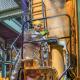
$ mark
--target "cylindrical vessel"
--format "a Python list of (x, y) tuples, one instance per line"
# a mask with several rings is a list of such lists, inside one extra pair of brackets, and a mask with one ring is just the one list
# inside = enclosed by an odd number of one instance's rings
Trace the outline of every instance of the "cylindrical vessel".
[[(52, 56), (52, 68), (55, 68), (57, 72), (58, 78), (59, 78), (64, 71), (64, 62), (63, 51), (63, 47), (60, 45), (55, 45), (57, 46), (52, 46), (51, 54)], [(63, 80), (63, 79), (62, 78), (62, 80)]]

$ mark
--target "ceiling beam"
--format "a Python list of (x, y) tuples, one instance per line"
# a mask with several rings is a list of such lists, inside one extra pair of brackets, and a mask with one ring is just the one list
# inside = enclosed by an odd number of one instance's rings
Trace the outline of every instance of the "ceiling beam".
[(22, 13), (21, 9), (18, 8), (16, 9), (9, 10), (5, 12), (1, 12), (0, 15), (0, 21), (7, 19), (13, 18), (14, 16), (14, 18), (18, 17), (22, 15)]

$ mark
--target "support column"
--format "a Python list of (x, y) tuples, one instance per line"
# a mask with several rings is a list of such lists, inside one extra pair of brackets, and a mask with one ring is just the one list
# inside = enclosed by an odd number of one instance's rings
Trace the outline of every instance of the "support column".
[(77, 21), (78, 27), (77, 31), (78, 35), (78, 42), (77, 40), (78, 45), (76, 46), (78, 46), (77, 50), (78, 48), (77, 60), (77, 77), (79, 77), (80, 75), (80, 69), (79, 71), (80, 67), (80, 35), (79, 37), (80, 31), (80, 3), (79, 5), (80, 1), (80, 0), (76, 0), (76, 5), (77, 9), (76, 7), (77, 11), (76, 9), (78, 18)]

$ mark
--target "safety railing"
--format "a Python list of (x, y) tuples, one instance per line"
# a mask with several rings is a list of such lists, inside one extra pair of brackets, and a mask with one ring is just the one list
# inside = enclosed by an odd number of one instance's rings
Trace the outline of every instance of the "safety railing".
[[(40, 1), (35, 3), (32, 3), (32, 14), (33, 18), (38, 15), (38, 16), (42, 15), (42, 18), (46, 17), (46, 7), (43, 0)], [(45, 29), (47, 26), (47, 19), (46, 19), (42, 21), (44, 22), (42, 23), (45, 25), (43, 25)], [(41, 8), (38, 10), (36, 10), (36, 8)], [(31, 0), (33, 1), (35, 0)]]
[[(7, 77), (7, 65), (12, 65), (14, 67), (11, 67), (12, 71), (12, 73), (10, 72), (11, 73), (10, 75), (11, 77), (13, 73), (15, 70), (18, 74), (18, 68), (20, 63), (21, 57), (21, 51), (19, 51), (21, 50), (17, 51), (17, 47), (16, 49), (14, 45), (12, 47), (12, 44), (10, 48), (4, 48), (4, 47), (0, 45), (0, 47), (2, 50), (2, 55), (0, 61), (0, 65), (2, 65), (2, 77), (5, 78)], [(14, 50), (16, 54), (16, 57), (13, 59), (8, 60), (6, 59), (7, 57), (7, 51), (11, 51), (9, 50)], [(11, 52), (10, 54), (12, 54)], [(10, 80), (12, 80), (11, 78)], [(10, 57), (11, 57), (11, 56), (10, 55)], [(15, 77), (15, 76), (14, 75), (14, 77)]]
[[(60, 17), (67, 17), (69, 21), (69, 35), (68, 36), (60, 37), (58, 38), (57, 36), (58, 41), (59, 40), (64, 39), (69, 39), (70, 41), (70, 46), (69, 44), (70, 50), (69, 52), (67, 47), (67, 50), (69, 55), (71, 55), (68, 57), (71, 58), (72, 48), (72, 44), (71, 46), (72, 42), (72, 38), (71, 40), (72, 34), (72, 32), (71, 27), (72, 29), (71, 23), (71, 19), (69, 15), (67, 14), (61, 14), (59, 15), (53, 16), (41, 18), (37, 19), (33, 19), (32, 21), (42, 20), (46, 19), (50, 19)], [(68, 70), (71, 66), (71, 63), (69, 61), (69, 65), (68, 65), (66, 70), (64, 71), (59, 79), (60, 80), (61, 80), (62, 77), (66, 74)], [(35, 41), (27, 41), (23, 43), (29, 43), (42, 42), (46, 42), (48, 40), (39, 40)], [(31, 21), (29, 20), (27, 21), (25, 22), (27, 23)], [(24, 25), (23, 24), (23, 26), (24, 26)], [(53, 39), (54, 41), (54, 38)], [(68, 46), (68, 43), (67, 44)], [(71, 60), (72, 59), (70, 59), (70, 60)]]

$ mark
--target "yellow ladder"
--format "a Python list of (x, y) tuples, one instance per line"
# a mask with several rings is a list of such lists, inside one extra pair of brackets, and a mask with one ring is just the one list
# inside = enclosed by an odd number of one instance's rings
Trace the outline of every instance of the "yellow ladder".
[[(46, 7), (43, 0), (32, 0), (32, 17), (33, 19), (37, 19), (46, 17)], [(47, 25), (47, 20), (46, 19), (44, 20), (45, 19), (42, 20), (44, 24), (44, 27), (48, 26)]]

